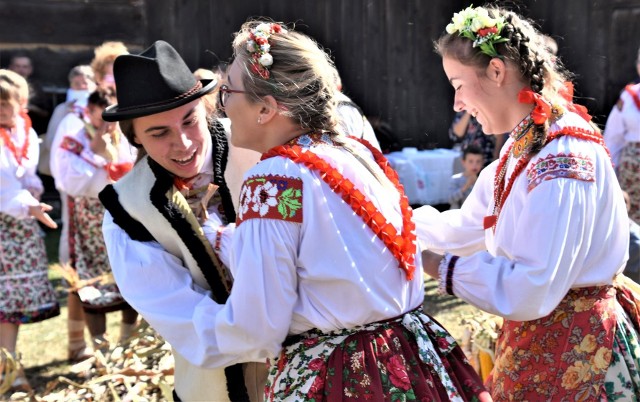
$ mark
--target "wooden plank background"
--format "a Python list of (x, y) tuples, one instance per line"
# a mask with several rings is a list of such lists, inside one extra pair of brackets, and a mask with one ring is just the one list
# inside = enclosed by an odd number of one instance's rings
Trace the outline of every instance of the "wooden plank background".
[[(14, 52), (22, 49), (30, 52), (35, 64), (34, 79), (45, 85), (64, 87), (68, 70), (78, 63), (88, 63), (92, 57), (92, 49), (106, 40), (121, 40), (133, 51), (139, 51), (157, 39), (163, 39), (173, 44), (183, 56), (191, 68), (210, 67), (229, 59), (232, 34), (249, 16), (268, 16), (279, 21), (296, 23), (298, 29), (315, 37), (333, 56), (342, 76), (346, 92), (371, 116), (379, 116), (390, 124), (403, 145), (423, 148), (448, 147), (447, 130), (452, 117), (453, 93), (442, 70), (441, 61), (432, 49), (432, 44), (449, 21), (453, 13), (468, 5), (471, 1), (451, 0), (167, 0), (0, 0), (0, 66), (5, 67)], [(558, 39), (561, 59), (576, 75), (577, 93), (602, 125), (622, 87), (637, 76), (634, 62), (640, 42), (640, 0), (524, 0), (507, 2), (539, 23), (543, 30)]]

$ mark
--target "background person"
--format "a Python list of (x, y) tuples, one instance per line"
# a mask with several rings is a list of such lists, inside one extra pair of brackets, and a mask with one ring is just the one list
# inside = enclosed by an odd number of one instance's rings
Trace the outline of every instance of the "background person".
[(98, 87), (104, 90), (108, 93), (115, 95), (116, 93), (116, 86), (114, 78), (113, 65), (116, 58), (121, 55), (128, 54), (128, 49), (124, 43), (117, 41), (107, 41), (94, 49), (94, 57), (90, 64), (94, 72), (95, 81)]
[[(54, 290), (48, 278), (47, 256), (38, 221), (50, 228), (56, 228), (56, 224), (47, 213), (52, 207), (39, 201), (44, 188), (36, 172), (39, 149), (37, 133), (31, 128), (31, 122), (26, 112), (28, 89), (26, 80), (12, 70), (0, 69), (0, 294), (0, 346), (17, 359), (16, 348), (20, 325), (42, 321), (59, 315), (59, 307)], [(12, 385), (13, 390), (29, 391), (30, 387), (21, 367)], [(3, 363), (0, 378), (8, 374)]]
[(566, 85), (566, 76), (558, 61), (553, 61), (537, 30), (519, 15), (501, 8), (468, 7), (455, 15), (436, 45), (445, 73), (455, 90), (454, 110), (474, 114), (486, 133), (512, 132), (500, 159), (482, 171), (470, 195), (460, 209), (439, 213), (427, 205), (415, 211), (419, 238), (429, 251), (422, 252), (425, 272), (438, 279), (442, 291), (456, 296), (488, 312), (505, 318), (497, 343), (494, 367), (487, 384), (495, 400), (513, 400), (634, 399), (640, 389), (640, 346), (638, 342), (639, 317), (632, 292), (612, 280), (626, 265), (629, 238), (627, 216), (613, 168), (601, 135), (584, 108), (574, 104)]
[(478, 176), (484, 165), (484, 156), (481, 149), (473, 145), (470, 145), (462, 151), (461, 161), (463, 172), (455, 174), (451, 177), (449, 189), (450, 193), (449, 198), (450, 209), (459, 209), (462, 204), (468, 196), (473, 188)]
[[(114, 282), (109, 280), (111, 268), (108, 258), (101, 229), (104, 212), (104, 208), (98, 198), (98, 194), (105, 186), (119, 180), (132, 166), (137, 154), (119, 129), (117, 123), (108, 123), (102, 120), (102, 111), (113, 102), (104, 90), (100, 89), (95, 91), (89, 96), (83, 118), (84, 127), (79, 131), (65, 133), (58, 147), (54, 150), (57, 184), (63, 193), (69, 196), (69, 225), (70, 263), (79, 280), (87, 283), (75, 290), (82, 303), (84, 310), (84, 318), (91, 335), (93, 348), (105, 352), (109, 350), (109, 342), (106, 336), (106, 312), (122, 311), (119, 342), (123, 342), (132, 334), (138, 315), (123, 299)], [(70, 355), (78, 350), (83, 342), (69, 345)], [(83, 356), (69, 356), (73, 360), (78, 360)]]
[[(628, 215), (635, 221), (640, 223), (640, 83), (628, 84), (622, 92), (618, 101), (609, 114), (604, 131), (604, 139), (610, 151), (621, 187), (628, 193), (631, 205)], [(640, 77), (640, 50), (639, 48), (636, 63), (637, 70)]]
[(27, 108), (27, 112), (32, 121), (32, 126), (37, 133), (41, 134), (45, 132), (51, 112), (51, 105), (48, 104), (47, 99), (43, 91), (39, 82), (33, 79), (34, 68), (32, 58), (25, 52), (18, 52), (11, 57), (8, 69), (17, 73), (27, 80), (29, 88), (29, 98)]
[(337, 109), (338, 123), (336, 130), (343, 135), (350, 135), (367, 141), (379, 150), (381, 150), (376, 134), (370, 122), (360, 107), (343, 92), (343, 87), (341, 78), (339, 72), (335, 68), (335, 78), (337, 90), (338, 105)]

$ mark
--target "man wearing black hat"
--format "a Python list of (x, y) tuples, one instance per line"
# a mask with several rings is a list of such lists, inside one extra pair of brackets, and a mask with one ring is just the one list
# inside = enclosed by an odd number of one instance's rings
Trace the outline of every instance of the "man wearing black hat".
[(119, 56), (114, 64), (118, 104), (104, 110), (103, 119), (107, 121), (119, 121), (122, 131), (143, 156), (127, 175), (101, 192), (100, 198), (107, 210), (103, 225), (105, 241), (114, 276), (123, 296), (173, 347), (175, 362), (175, 400), (255, 401), (263, 391), (263, 381), (256, 371), (266, 378), (265, 362), (232, 365), (236, 361), (219, 361), (211, 357), (219, 350), (214, 334), (215, 322), (206, 318), (226, 301), (231, 288), (231, 275), (212, 247), (202, 229), (203, 222), (213, 214), (224, 223), (236, 221), (231, 194), (224, 178), (229, 148), (224, 126), (218, 121), (211, 121), (212, 110), (207, 110), (203, 96), (215, 88), (216, 80), (196, 80), (178, 53), (166, 42), (158, 41), (139, 55), (131, 54)]

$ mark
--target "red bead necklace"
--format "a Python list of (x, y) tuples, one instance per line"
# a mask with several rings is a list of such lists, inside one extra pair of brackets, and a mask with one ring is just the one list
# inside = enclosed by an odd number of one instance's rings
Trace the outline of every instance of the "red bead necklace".
[(19, 166), (22, 166), (22, 159), (28, 159), (29, 141), (29, 135), (31, 127), (31, 119), (23, 112), (19, 114), (24, 119), (25, 140), (20, 151), (19, 152), (15, 144), (12, 140), (9, 134), (9, 132), (5, 127), (0, 128), (0, 136), (6, 146), (13, 155), (17, 162)]
[(394, 226), (388, 222), (384, 216), (366, 196), (356, 188), (354, 184), (316, 154), (297, 145), (287, 144), (275, 147), (263, 154), (262, 160), (277, 156), (283, 156), (297, 163), (302, 163), (308, 168), (319, 172), (322, 180), (326, 182), (334, 192), (340, 196), (383, 242), (398, 261), (408, 280), (412, 280), (415, 269), (416, 239), (415, 228), (412, 218), (412, 211), (397, 174), (392, 168), (383, 154), (364, 140), (354, 138), (367, 147), (372, 153), (377, 163), (400, 194), (400, 204), (403, 221), (402, 233), (398, 234)]

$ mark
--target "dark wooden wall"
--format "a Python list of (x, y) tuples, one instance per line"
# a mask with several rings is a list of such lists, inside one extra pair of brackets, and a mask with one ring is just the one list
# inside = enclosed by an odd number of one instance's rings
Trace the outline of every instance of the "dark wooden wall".
[[(249, 16), (266, 16), (288, 23), (295, 22), (298, 29), (311, 35), (330, 51), (342, 75), (346, 92), (370, 115), (377, 115), (389, 122), (404, 145), (423, 147), (448, 146), (447, 131), (453, 112), (451, 108), (453, 93), (442, 70), (440, 58), (432, 51), (432, 43), (450, 20), (452, 13), (472, 3), (464, 0), (231, 0), (0, 0), (0, 65), (5, 67), (11, 54), (18, 49), (26, 49), (32, 54), (36, 67), (35, 78), (48, 85), (65, 86), (67, 72), (74, 64), (90, 62), (93, 48), (106, 40), (122, 40), (133, 51), (141, 50), (156, 39), (164, 39), (173, 44), (192, 68), (213, 66), (229, 59), (232, 34)], [(560, 57), (576, 75), (577, 91), (601, 125), (625, 83), (637, 78), (634, 62), (640, 42), (640, 0), (515, 0), (508, 3), (537, 21), (543, 30), (558, 39)]]

